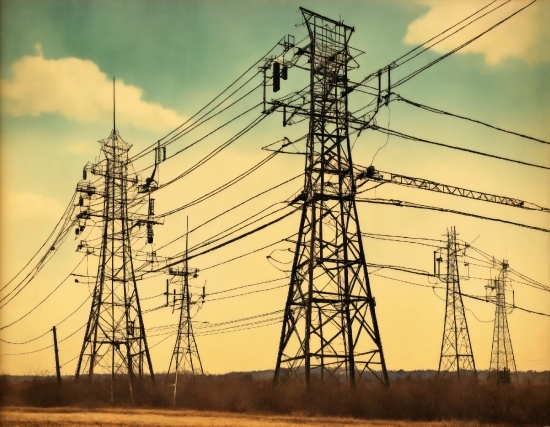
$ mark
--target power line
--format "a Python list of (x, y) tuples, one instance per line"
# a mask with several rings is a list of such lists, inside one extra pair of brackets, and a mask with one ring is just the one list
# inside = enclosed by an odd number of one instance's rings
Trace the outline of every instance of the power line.
[(274, 158), (278, 153), (274, 152), (255, 164), (253, 166), (232, 179), (213, 190), (184, 205), (159, 215), (157, 217), (165, 217), (198, 204), (208, 199), (229, 188), (242, 180), (263, 166), (268, 162)]
[(393, 130), (388, 129), (375, 125), (371, 125), (370, 128), (374, 130), (378, 131), (382, 133), (389, 133), (393, 136), (399, 137), (404, 139), (422, 142), (434, 145), (452, 149), (470, 153), (505, 161), (548, 170), (550, 170), (550, 167), (545, 166), (521, 161), (519, 160), (503, 157), (491, 154), (469, 149), (432, 141), (406, 134)]
[[(228, 140), (219, 146), (198, 162), (179, 175), (158, 187), (157, 191), (163, 188), (184, 177), (198, 168), (217, 155), (217, 154), (230, 145), (257, 125), (268, 116), (263, 115), (256, 118), (244, 128)], [(261, 104), (257, 104), (257, 105), (246, 111), (240, 115), (234, 118), (225, 124), (206, 135), (195, 142), (196, 143), (211, 135), (213, 133), (222, 127), (230, 123), (245, 114), (251, 111)], [(180, 153), (177, 151), (174, 156)]]
[[(37, 353), (42, 351), (53, 347), (53, 344), (39, 349), (25, 352), (15, 353), (5, 353), (0, 355), (1, 356), (8, 356), (23, 355)], [(83, 325), (66, 337), (59, 341), (57, 343), (61, 343), (65, 341), (74, 335), (86, 326), (85, 322)], [(47, 331), (50, 332), (51, 330)]]
[[(188, 232), (191, 233), (195, 231), (214, 220), (232, 211), (237, 208), (242, 206), (250, 201), (255, 199), (258, 197), (278, 188), (304, 175), (301, 173), (272, 187), (266, 190), (260, 192), (240, 203), (228, 209), (200, 224)], [(156, 250), (159, 250), (167, 246), (184, 237), (185, 237), (186, 233), (184, 233), (166, 244), (161, 246)]]
[[(396, 67), (404, 64), (415, 58), (424, 52), (447, 39), (453, 35), (459, 32), (465, 28), (473, 24), (473, 23), (489, 14), (502, 7), (512, 0), (507, 0), (499, 5), (461, 27), (450, 34), (428, 46), (415, 55), (400, 63), (396, 65)], [(482, 10), (494, 3), (494, 1), (488, 5), (482, 8), (462, 21), (456, 24), (452, 27), (443, 32), (446, 32), (480, 12)], [(440, 33), (437, 37), (444, 33)], [(424, 45), (428, 43), (426, 42)]]
[(530, 6), (538, 0), (533, 0), (528, 4), (495, 24), (486, 30), (462, 44), (456, 48), (438, 58), (417, 70), (402, 78), (392, 85), (394, 88), (406, 82), (420, 73), (458, 51), (489, 32)]
[(211, 302), (221, 300), (230, 299), (234, 298), (248, 295), (263, 292), (269, 291), (289, 286), (286, 284), (282, 285), (280, 285), (264, 289), (259, 290), (251, 291), (244, 293), (222, 297), (210, 299), (205, 299), (205, 302)]
[[(159, 142), (171, 135), (180, 129), (191, 120), (193, 119), (214, 102), (232, 87), (252, 69), (268, 55), (280, 44), (276, 43), (268, 52), (252, 65), (235, 80), (221, 92), (186, 121), (175, 129), (159, 140)], [(131, 158), (132, 162), (133, 161), (139, 158), (141, 154), (148, 150), (151, 152), (150, 148), (154, 148), (157, 144), (157, 141)]]
[[(51, 329), (38, 336), (24, 342), (11, 342), (6, 340), (0, 339), (0, 341), (11, 344), (15, 344), (20, 345), (29, 343), (34, 341), (50, 333)], [(59, 322), (56, 323), (56, 327), (62, 324), (69, 318), (77, 312), (90, 298), (90, 296), (87, 296), (85, 300), (72, 312)]]
[(66, 278), (61, 281), (60, 284), (35, 306), (29, 311), (18, 319), (7, 325), (0, 327), (0, 331), (7, 328), (17, 323), (25, 318), (31, 313), (35, 310), (43, 303), (62, 285), (66, 282), (66, 281), (78, 267), (86, 257), (83, 257), (79, 262), (77, 265)]
[(70, 211), (74, 210), (74, 201), (76, 196), (76, 192), (74, 192), (63, 214), (59, 220), (50, 234), (42, 245), (37, 251), (21, 269), (7, 283), (0, 288), (0, 292), (2, 291), (19, 276), (38, 254), (44, 248), (59, 226), (67, 216)]
[(550, 142), (523, 134), (498, 127), (492, 125), (481, 121), (452, 113), (424, 105), (407, 99), (396, 93), (391, 93), (396, 96), (396, 100), (404, 102), (408, 104), (433, 113), (445, 115), (465, 120), (485, 126), (499, 131), (517, 136), (545, 144), (550, 144)]
[(530, 229), (550, 233), (549, 229), (518, 223), (497, 218), (488, 217), (480, 215), (449, 209), (425, 205), (418, 204), (411, 202), (392, 199), (376, 199), (356, 198), (356, 201), (368, 203), (402, 207), (407, 207), (420, 209), (424, 209), (457, 214), (493, 221), (514, 225)]
[(273, 279), (254, 283), (235, 287), (225, 290), (214, 292), (209, 293), (208, 295), (215, 295), (245, 288), (250, 287), (256, 286), (268, 283), (284, 280), (288, 280), (288, 277), (280, 277), (282, 278)]
[[(428, 40), (420, 45), (414, 48), (400, 57), (393, 61), (396, 63), (427, 44), (457, 26), (466, 21), (480, 12), (496, 2), (498, 0), (493, 0), (493, 1), (475, 12), (467, 17), (448, 28)], [(426, 49), (422, 50), (423, 53)]]
[[(218, 245), (214, 247), (194, 255), (189, 256), (187, 259), (192, 259), (206, 254), (221, 248), (262, 230), (281, 221), (296, 212), (296, 208), (290, 212), (283, 215), (275, 219), (252, 230), (242, 234), (236, 237)], [(182, 262), (182, 260), (178, 260), (167, 263), (162, 269), (176, 265)], [(159, 270), (157, 269), (155, 270), (151, 270), (151, 272), (155, 272)], [(173, 259), (172, 257), (168, 259)]]

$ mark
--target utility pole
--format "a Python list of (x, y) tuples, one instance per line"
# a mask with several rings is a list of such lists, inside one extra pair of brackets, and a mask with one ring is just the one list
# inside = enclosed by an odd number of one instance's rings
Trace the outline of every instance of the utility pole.
[(57, 383), (61, 385), (61, 377), (59, 359), (58, 345), (57, 341), (56, 326), (53, 326), (52, 330), (53, 334), (54, 347), (55, 357), (56, 369), (56, 373)]
[[(290, 117), (297, 115), (309, 119), (305, 166), (305, 179), (303, 191), (294, 203), (302, 202), (302, 211), (278, 351), (274, 379), (275, 383), (290, 377), (304, 379), (307, 389), (317, 379), (321, 381), (335, 379), (345, 382), (353, 389), (369, 372), (385, 384), (389, 384), (375, 309), (376, 304), (372, 292), (366, 264), (355, 198), (356, 189), (348, 127), (348, 72), (355, 64), (348, 42), (355, 28), (301, 8), (304, 23), (308, 30), (310, 42), (305, 48), (297, 48), (294, 57), (304, 55), (309, 59), (310, 90), (307, 110), (306, 104), (294, 105), (283, 100), (272, 101), (266, 113), (282, 109), (284, 125), (288, 124), (287, 111)], [(273, 91), (279, 90), (280, 79), (287, 79), (287, 63), (278, 58), (273, 58)]]
[(458, 267), (458, 247), (455, 227), (451, 227), (447, 232), (447, 245), (446, 249), (447, 257), (446, 291), (446, 304), (443, 335), (438, 373), (438, 377), (442, 377), (449, 372), (456, 371), (457, 378), (460, 379), (465, 373), (472, 372), (477, 379), (477, 375), (475, 364), (460, 287), (460, 277)]
[(503, 260), (498, 278), (496, 278), (485, 288), (492, 293), (487, 299), (494, 302), (496, 307), (495, 312), (493, 337), (490, 366), (488, 376), (488, 381), (494, 381), (498, 384), (509, 384), (513, 382), (517, 382), (517, 374), (511, 339), (508, 326), (506, 297), (507, 275), (509, 266), (508, 261)]
[[(131, 402), (134, 402), (134, 380), (137, 372), (140, 381), (145, 359), (150, 377), (154, 384), (154, 374), (146, 336), (134, 270), (131, 243), (132, 230), (138, 225), (151, 223), (151, 215), (142, 215), (135, 213), (129, 213), (129, 200), (133, 201), (138, 192), (138, 176), (128, 174), (130, 163), (128, 153), (132, 145), (123, 141), (114, 124), (110, 137), (100, 141), (103, 159), (94, 165), (87, 165), (77, 189), (82, 194), (81, 199), (91, 200), (97, 198), (102, 201), (102, 209), (98, 213), (92, 210), (93, 203), (80, 203), (81, 211), (77, 216), (81, 220), (96, 216), (102, 223), (102, 234), (98, 268), (89, 317), (76, 370), (75, 379), (79, 379), (81, 375), (86, 375), (91, 383), (96, 371), (109, 372), (111, 376), (111, 405), (115, 399), (115, 376), (122, 375), (127, 378)], [(86, 181), (88, 171), (103, 178), (103, 186), (96, 188)]]
[[(204, 375), (203, 369), (196, 341), (194, 336), (192, 322), (191, 309), (198, 304), (200, 300), (204, 301), (205, 291), (204, 287), (200, 299), (193, 300), (192, 295), (189, 290), (189, 278), (190, 274), (194, 278), (198, 277), (198, 270), (189, 271), (188, 260), (188, 234), (189, 230), (187, 217), (187, 225), (185, 255), (183, 268), (169, 268), (169, 274), (181, 277), (181, 288), (178, 295), (174, 289), (173, 300), (173, 309), (179, 304), (179, 321), (176, 339), (167, 374), (167, 382), (172, 372), (174, 373), (174, 382), (173, 405), (176, 406), (178, 379), (180, 373), (183, 375), (189, 375), (194, 379), (196, 375)], [(168, 302), (169, 289), (167, 285), (167, 304)]]

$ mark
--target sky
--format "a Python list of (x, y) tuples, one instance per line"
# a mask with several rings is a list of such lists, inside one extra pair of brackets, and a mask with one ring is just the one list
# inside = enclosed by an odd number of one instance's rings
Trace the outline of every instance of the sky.
[[(1, 177), (0, 298), (12, 290), (15, 282), (6, 285), (43, 244), (68, 205), (87, 163), (97, 161), (100, 151), (98, 141), (109, 136), (112, 128), (112, 77), (116, 76), (117, 128), (122, 138), (132, 145), (130, 154), (143, 150), (185, 122), (249, 68), (275, 46), (288, 33), (301, 41), (308, 33), (301, 24), (300, 5), (355, 27), (350, 44), (364, 53), (357, 58), (360, 68), (349, 73), (352, 81), (360, 80), (474, 12), (489, 1), (373, 0), (317, 1), (206, 0), (200, 1), (2, 0), (0, 21)], [(490, 32), (393, 90), (409, 100), (549, 141), (550, 44), (550, 2), (540, 0)], [(205, 371), (212, 373), (274, 369), (281, 325), (275, 322), (286, 301), (286, 280), (229, 292), (231, 288), (285, 277), (294, 246), (283, 239), (298, 231), (299, 217), (296, 213), (273, 227), (190, 262), (202, 271), (192, 284), (213, 294), (195, 314), (197, 342)], [(51, 346), (49, 330), (82, 304), (70, 320), (58, 326), (62, 374), (73, 375), (87, 317), (92, 283), (75, 282), (70, 273), (94, 275), (95, 259), (75, 251), (80, 240), (71, 235), (47, 265), (21, 293), (0, 310), (0, 372), (13, 374), (54, 373), (54, 358)], [(370, 130), (352, 136), (354, 162), (359, 165), (373, 164), (380, 170), (515, 198), (550, 207), (550, 182), (548, 170), (402, 139)], [(450, 213), (359, 203), (359, 215), (362, 232), (444, 240), (447, 229), (455, 226), (461, 238), (532, 279), (550, 286), (550, 237), (546, 232)], [(392, 370), (437, 369), (443, 329), (444, 295), (436, 279), (397, 271), (369, 269), (387, 367)], [(379, 126), (438, 142), (550, 167), (550, 151), (547, 145), (446, 116), (430, 113), (396, 100), (380, 110), (375, 120)], [(275, 113), (200, 168), (155, 194), (155, 211), (166, 212), (196, 199), (251, 167), (269, 154), (260, 148), (286, 137), (294, 141), (307, 132), (306, 122), (283, 128), (281, 114)], [(155, 229), (155, 245), (151, 248), (141, 239), (132, 246), (138, 260), (153, 248), (160, 256), (171, 256), (183, 250), (183, 238), (162, 249), (157, 249), (185, 232), (185, 220), (188, 215), (191, 228), (260, 192), (303, 172), (303, 156), (279, 154), (244, 180), (212, 198), (170, 216)], [(180, 174), (260, 115), (260, 87), (238, 104), (167, 147), (168, 160), (160, 165), (160, 183)], [(366, 194), (370, 197), (405, 200), (550, 229), (548, 214), (386, 184)], [(550, 370), (550, 318), (515, 309), (509, 315), (510, 332), (518, 370)], [(529, 2), (517, 0), (505, 4), (501, 7), (392, 72), (393, 83), (486, 30)], [(433, 247), (363, 238), (367, 262), (433, 271)], [(260, 211), (272, 212), (300, 190), (300, 178), (258, 198), (189, 235), (192, 246)], [(489, 368), (495, 305), (467, 298), (466, 312), (477, 369)], [(175, 338), (157, 327), (178, 321), (170, 307), (144, 313), (155, 372), (167, 370)], [(499, 272), (460, 261), (462, 292), (485, 297), (487, 280)], [(512, 281), (516, 306), (550, 314), (550, 293)], [(206, 325), (274, 312), (275, 321), (264, 327), (206, 335)], [(165, 274), (138, 283), (145, 311), (162, 306)], [(292, 67), (279, 95), (306, 86), (308, 74)], [(358, 90), (350, 95), (350, 110), (358, 109), (372, 99)], [(180, 154), (174, 154), (250, 108), (249, 112)], [(151, 152), (135, 162), (134, 169), (146, 174), (154, 158)], [(278, 241), (276, 245), (222, 265), (214, 265)], [(56, 288), (47, 300), (12, 326), (4, 327), (25, 315)], [(22, 342), (45, 335), (27, 344), (10, 344), (4, 341)], [(259, 84), (258, 75), (246, 91)], [(98, 230), (89, 226), (90, 240)], [(268, 88), (268, 99), (276, 97)]]

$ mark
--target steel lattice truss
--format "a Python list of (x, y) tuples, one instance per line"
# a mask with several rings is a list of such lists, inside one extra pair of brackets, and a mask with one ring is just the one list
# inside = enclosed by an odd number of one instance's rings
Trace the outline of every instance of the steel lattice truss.
[(517, 374), (511, 339), (508, 326), (507, 315), (507, 309), (505, 297), (507, 278), (507, 273), (508, 263), (504, 261), (498, 278), (493, 280), (493, 284), (489, 288), (496, 293), (492, 296), (496, 306), (491, 357), (488, 379), (500, 383), (505, 383), (517, 382)]
[(349, 63), (353, 60), (348, 43), (354, 28), (302, 9), (304, 21), (309, 33), (310, 43), (305, 53), (310, 58), (310, 105), (304, 189), (301, 198), (303, 206), (284, 317), (274, 381), (289, 377), (304, 378), (309, 388), (313, 377), (325, 381), (333, 378), (346, 381), (354, 387), (368, 371), (387, 384), (388, 380), (375, 311), (375, 302), (371, 291), (362, 242), (355, 199), (355, 186), (348, 128), (347, 96)]
[(455, 371), (458, 378), (466, 372), (473, 372), (477, 376), (465, 312), (460, 286), (460, 278), (458, 268), (458, 247), (456, 237), (456, 230), (453, 226), (450, 231), (447, 231), (447, 263), (446, 286), (446, 305), (444, 327), (438, 375), (442, 376), (446, 373)]
[(178, 295), (174, 295), (174, 307), (179, 306), (179, 319), (176, 339), (167, 374), (167, 381), (173, 373), (175, 377), (174, 386), (174, 400), (176, 395), (177, 389), (178, 375), (190, 376), (203, 375), (203, 368), (193, 330), (191, 308), (196, 305), (199, 301), (193, 301), (188, 282), (190, 272), (187, 267), (187, 261), (185, 261), (184, 268), (178, 269), (170, 269), (168, 273), (181, 278), (181, 289)]
[[(130, 394), (133, 400), (133, 382), (136, 375), (141, 379), (145, 370), (154, 379), (154, 373), (147, 343), (134, 272), (130, 236), (133, 222), (129, 217), (128, 204), (134, 200), (137, 193), (138, 179), (128, 175), (128, 152), (131, 145), (123, 141), (117, 131), (113, 130), (109, 138), (100, 141), (101, 149), (104, 159), (96, 165), (88, 167), (91, 172), (103, 178), (104, 184), (100, 195), (103, 205), (101, 212), (95, 213), (90, 210), (84, 210), (84, 216), (95, 216), (100, 218), (102, 223), (102, 235), (98, 269), (90, 314), (76, 370), (76, 378), (87, 374), (91, 382), (95, 372), (110, 372), (113, 380), (116, 374), (128, 375)], [(79, 187), (90, 196), (95, 193), (86, 182), (80, 182)], [(110, 394), (113, 401), (113, 387)]]

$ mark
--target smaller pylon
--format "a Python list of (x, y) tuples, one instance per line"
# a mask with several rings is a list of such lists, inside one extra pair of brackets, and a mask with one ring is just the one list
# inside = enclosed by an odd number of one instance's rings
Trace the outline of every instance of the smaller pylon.
[(508, 309), (513, 309), (513, 303), (511, 306), (506, 304), (506, 288), (508, 284), (507, 279), (508, 269), (509, 265), (507, 261), (503, 260), (498, 278), (493, 279), (485, 288), (491, 292), (487, 299), (495, 302), (496, 308), (495, 312), (493, 338), (490, 365), (488, 377), (488, 381), (496, 381), (497, 384), (509, 384), (518, 380), (515, 361), (513, 351), (507, 320)]
[(440, 377), (449, 372), (455, 371), (459, 380), (466, 372), (473, 373), (477, 379), (477, 374), (471, 344), (465, 311), (460, 288), (460, 278), (458, 268), (458, 247), (456, 235), (456, 228), (452, 227), (447, 233), (447, 249), (446, 302), (445, 319), (438, 374)]
[[(198, 278), (198, 270), (194, 269), (190, 270), (188, 266), (188, 218), (187, 225), (185, 256), (182, 268), (170, 268), (168, 272), (170, 275), (181, 278), (181, 286), (179, 295), (174, 288), (172, 305), (174, 310), (179, 308), (180, 316), (179, 320), (176, 340), (167, 375), (167, 381), (169, 381), (171, 374), (174, 373), (174, 385), (173, 403), (176, 407), (178, 380), (178, 375), (190, 376), (193, 378), (198, 375), (204, 375), (203, 368), (193, 330), (191, 310), (200, 303), (204, 302), (205, 291), (203, 286), (203, 291), (199, 298), (193, 299), (193, 295), (189, 291), (189, 277)], [(169, 291), (167, 285), (167, 302)]]

